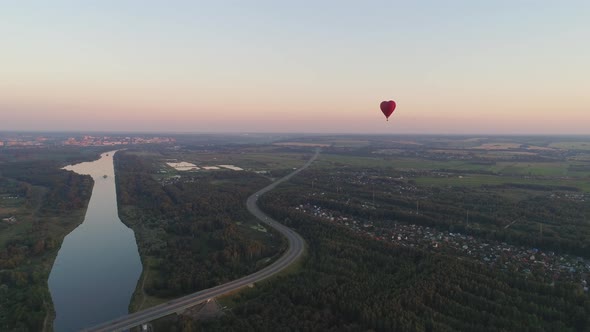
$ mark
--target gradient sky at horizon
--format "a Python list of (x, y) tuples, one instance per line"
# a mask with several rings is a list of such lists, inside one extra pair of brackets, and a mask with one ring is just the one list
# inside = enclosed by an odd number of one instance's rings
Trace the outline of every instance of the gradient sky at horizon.
[[(586, 1), (464, 0), (434, 1), (116, 1), (56, 1), (0, 1), (0, 28), (2, 39), (0, 58), (0, 130), (97, 130), (120, 131), (376, 133), (511, 134), (590, 134), (590, 2)], [(388, 123), (379, 111), (380, 101), (395, 98), (398, 108)]]

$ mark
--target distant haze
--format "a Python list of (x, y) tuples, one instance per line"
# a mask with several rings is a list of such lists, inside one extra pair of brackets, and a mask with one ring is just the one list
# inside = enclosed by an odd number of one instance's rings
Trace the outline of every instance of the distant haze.
[[(485, 1), (202, 1), (53, 1), (39, 2), (4, 2), (0, 14), (0, 30), (3, 36), (0, 57), (0, 130), (74, 130), (224, 132), (454, 133), (589, 134), (590, 117), (590, 1), (523, 1), (507, 0)], [(399, 105), (388, 123), (379, 111), (380, 101), (394, 99)]]

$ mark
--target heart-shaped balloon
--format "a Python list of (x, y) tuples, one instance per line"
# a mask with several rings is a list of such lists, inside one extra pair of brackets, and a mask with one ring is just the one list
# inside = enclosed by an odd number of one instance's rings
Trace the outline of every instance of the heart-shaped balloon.
[(389, 117), (394, 111), (396, 107), (396, 103), (392, 100), (388, 101), (385, 101), (381, 102), (380, 106), (381, 110), (386, 117), (387, 120)]

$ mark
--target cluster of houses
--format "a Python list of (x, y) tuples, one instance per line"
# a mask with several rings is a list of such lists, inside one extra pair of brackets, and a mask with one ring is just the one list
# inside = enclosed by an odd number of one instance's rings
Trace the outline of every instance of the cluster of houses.
[(87, 135), (80, 137), (70, 137), (63, 142), (64, 145), (83, 146), (109, 146), (122, 145), (145, 144), (174, 143), (176, 139), (169, 137), (153, 137), (141, 136), (137, 137), (123, 136), (94, 136)]
[(590, 201), (590, 194), (588, 193), (583, 193), (559, 192), (555, 192), (550, 195), (550, 198), (555, 199), (565, 199), (570, 200), (576, 202), (583, 202)]
[(0, 147), (36, 147), (61, 145), (72, 146), (109, 146), (122, 145), (145, 144), (173, 143), (177, 140), (171, 137), (145, 136), (95, 136), (87, 135), (76, 137), (51, 137), (15, 134), (4, 134), (0, 133)]
[(294, 207), (294, 209), (351, 229), (357, 233), (382, 241), (387, 241), (400, 246), (410, 247), (450, 254), (455, 256), (473, 259), (491, 267), (509, 271), (517, 271), (527, 275), (542, 276), (545, 280), (558, 281), (569, 281), (579, 283), (586, 293), (588, 289), (587, 280), (590, 276), (590, 260), (565, 254), (557, 254), (553, 252), (547, 252), (534, 248), (527, 248), (500, 242), (485, 240), (468, 235), (446, 231), (442, 231), (429, 227), (412, 224), (392, 223), (391, 227), (385, 228), (375, 226), (372, 221), (365, 221), (314, 205), (305, 204)]
[(3, 141), (0, 140), (0, 147), (5, 147), (3, 146), (10, 147), (26, 147), (39, 146), (44, 145), (42, 141), (23, 139), (9, 139), (11, 140)]

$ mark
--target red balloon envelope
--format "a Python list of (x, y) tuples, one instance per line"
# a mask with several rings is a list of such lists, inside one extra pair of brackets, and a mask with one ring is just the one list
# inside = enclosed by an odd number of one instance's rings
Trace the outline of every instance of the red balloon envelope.
[(396, 103), (392, 100), (388, 101), (385, 101), (381, 102), (380, 106), (381, 110), (386, 117), (387, 120), (394, 111), (396, 107)]

